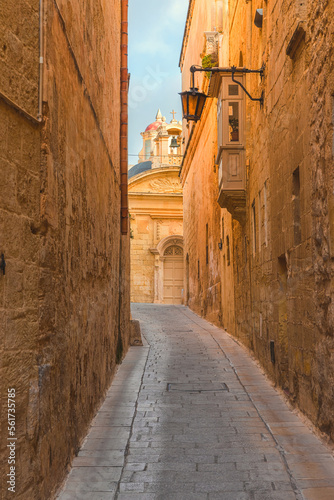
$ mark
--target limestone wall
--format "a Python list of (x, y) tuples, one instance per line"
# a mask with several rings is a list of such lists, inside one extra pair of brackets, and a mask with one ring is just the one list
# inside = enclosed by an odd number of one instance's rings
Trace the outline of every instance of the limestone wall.
[[(5, 397), (8, 387), (16, 388), (17, 483), (16, 498), (46, 499), (52, 497), (82, 439), (115, 370), (116, 360), (127, 350), (129, 329), (129, 241), (120, 237), (119, 154), (119, 86), (120, 2), (50, 1), (45, 2), (45, 37), (43, 105), (43, 124), (37, 125), (0, 100), (0, 161), (5, 173), (5, 189), (0, 192), (0, 252), (4, 252), (7, 265), (5, 276), (0, 276), (0, 319), (2, 402), (7, 404)], [(5, 29), (11, 43), (5, 59), (2, 52), (0, 59), (9, 71), (8, 77), (1, 76), (0, 90), (33, 116), (37, 116), (38, 60), (38, 1), (7, 3), (6, 14), (1, 6), (1, 30)], [(6, 433), (2, 433), (1, 450), (1, 470), (7, 471)], [(21, 45), (23, 54), (19, 65), (13, 62)], [(2, 421), (6, 430), (6, 411), (2, 407)], [(3, 475), (1, 487), (6, 492), (6, 479)], [(5, 14), (10, 17), (10, 23), (6, 24)], [(11, 498), (8, 491), (2, 498)]]
[[(246, 204), (244, 225), (224, 217), (227, 232), (232, 237), (231, 269), (220, 267), (220, 278), (229, 294), (234, 296), (235, 335), (253, 350), (271, 377), (314, 423), (334, 438), (333, 377), (333, 259), (334, 237), (333, 110), (333, 68), (332, 39), (334, 6), (325, 0), (317, 2), (266, 1), (260, 2), (225, 1), (223, 24), (225, 28), (220, 45), (220, 60), (258, 70), (265, 62), (265, 73), (263, 81), (258, 75), (247, 75), (246, 88), (256, 98), (264, 91), (264, 107), (247, 99), (246, 118)], [(184, 186), (185, 226), (185, 246), (195, 254), (203, 253), (205, 234), (203, 218), (214, 221), (213, 225), (218, 232), (217, 208), (215, 201), (217, 182), (209, 166), (216, 147), (209, 148), (215, 140), (215, 101), (209, 101), (191, 136), (192, 125), (184, 131), (188, 147), (182, 173)], [(209, 25), (203, 11), (210, 8), (211, 1), (195, 1), (183, 51), (183, 87), (188, 89), (187, 74), (190, 64), (198, 64), (199, 38)], [(190, 306), (203, 315), (207, 314), (208, 300), (200, 306), (202, 291), (217, 276), (215, 267), (209, 267), (208, 282), (193, 264), (189, 264)], [(215, 254), (213, 260), (222, 258), (225, 253), (216, 249), (217, 236), (215, 232), (209, 240)], [(259, 28), (254, 25), (255, 10), (263, 7), (263, 27)], [(211, 320), (218, 323), (222, 320), (217, 310), (212, 313)], [(200, 226), (200, 239), (193, 238)], [(232, 268), (233, 279), (227, 277)]]
[[(318, 296), (315, 292), (314, 285), (318, 272), (314, 256), (314, 223), (312, 219), (312, 199), (315, 195), (312, 171), (317, 169), (316, 162), (311, 161), (313, 121), (311, 115), (312, 94), (318, 94), (318, 89), (309, 85), (312, 70), (309, 65), (313, 50), (312, 30), (308, 24), (311, 16), (297, 10), (297, 2), (284, 2), (277, 3), (269, 1), (264, 7), (264, 20), (262, 30), (252, 26), (252, 42), (245, 57), (254, 68), (266, 65), (265, 78), (262, 83), (255, 77), (249, 77), (249, 87), (254, 95), (259, 95), (264, 89), (265, 103), (262, 111), (257, 104), (248, 104), (248, 122), (247, 149), (249, 157), (249, 166), (247, 190), (246, 226), (235, 233), (234, 244), (241, 246), (245, 235), (248, 242), (249, 278), (238, 286), (236, 307), (245, 319), (239, 323), (238, 333), (254, 350), (256, 354), (271, 375), (310, 418), (321, 426), (319, 415), (329, 409), (319, 407), (318, 375), (315, 359), (318, 344), (322, 342), (319, 329), (317, 306)], [(300, 20), (305, 22), (306, 36), (297, 47), (293, 59), (287, 55), (286, 51)], [(235, 22), (230, 32), (231, 41), (240, 38), (239, 24)], [(236, 47), (231, 42), (230, 49), (231, 62), (236, 56)], [(330, 364), (330, 359), (324, 356), (321, 363)], [(270, 342), (274, 350), (275, 360), (271, 357)], [(248, 13), (240, 11), (239, 15), (245, 17)], [(253, 7), (251, 20), (256, 15)], [(282, 11), (286, 20), (282, 24)]]
[[(217, 154), (217, 100), (208, 100), (201, 120), (195, 124), (183, 122), (183, 134), (186, 140), (185, 158), (182, 166), (181, 177), (184, 193), (184, 219), (185, 267), (186, 271), (185, 292), (186, 303), (196, 312), (204, 316), (210, 321), (223, 326), (233, 333), (234, 329), (234, 290), (232, 220), (230, 214), (218, 205), (218, 171), (215, 161)], [(181, 65), (183, 90), (188, 90), (190, 86), (190, 65), (200, 65), (206, 52), (206, 32), (214, 30), (213, 1), (193, 1), (192, 17), (186, 32), (184, 50), (181, 56)], [(207, 92), (208, 80), (202, 73), (196, 75), (196, 84), (202, 91)]]
[[(333, 124), (334, 64), (332, 42), (332, 36), (334, 25), (334, 6), (332, 2), (321, 1), (316, 3), (308, 1), (307, 20), (307, 52), (304, 65), (310, 68), (306, 78), (305, 87), (308, 91), (310, 109), (308, 118), (311, 125), (309, 136), (311, 145), (309, 160), (310, 170), (306, 197), (310, 192), (310, 198), (305, 199), (304, 208), (309, 214), (305, 224), (305, 232), (312, 232), (312, 254), (315, 280), (310, 283), (310, 287), (315, 293), (316, 301), (309, 300), (304, 306), (305, 315), (309, 316), (309, 310), (313, 312), (317, 335), (313, 343), (311, 355), (305, 368), (311, 367), (308, 372), (308, 383), (303, 389), (302, 398), (307, 404), (310, 398), (314, 406), (313, 414), (321, 429), (329, 433), (334, 440), (334, 405), (333, 400), (334, 366), (333, 359), (334, 337), (334, 161)], [(300, 106), (305, 107), (305, 94), (300, 96)], [(308, 343), (314, 339), (314, 334), (303, 341)], [(312, 396), (307, 397), (305, 393), (310, 387)]]

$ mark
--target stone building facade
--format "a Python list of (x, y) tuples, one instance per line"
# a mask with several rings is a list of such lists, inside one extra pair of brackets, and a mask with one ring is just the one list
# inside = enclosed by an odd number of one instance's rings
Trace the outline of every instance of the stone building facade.
[(129, 237), (120, 232), (120, 67), (121, 45), (121, 2), (94, 0), (79, 2), (26, 0), (1, 3), (0, 11), (0, 160), (3, 183), (0, 192), (0, 241), (1, 271), (0, 275), (1, 433), (1, 490), (3, 499), (14, 497), (8, 489), (7, 389), (15, 389), (16, 484), (15, 499), (52, 499), (66, 471), (112, 378), (117, 362), (127, 350), (129, 326)]
[(173, 118), (169, 124), (159, 110), (154, 122), (148, 126), (142, 134), (143, 140), (143, 147), (139, 154), (139, 163), (129, 169), (129, 202), (131, 233), (131, 302), (138, 302), (180, 304), (183, 299), (183, 274), (183, 217), (182, 188), (179, 177), (180, 166), (182, 157), (182, 147), (181, 140), (182, 124), (175, 119), (173, 112)]
[[(263, 105), (249, 99), (238, 84), (232, 81), (231, 74), (195, 73), (198, 87), (209, 95), (200, 122), (184, 122), (185, 152), (181, 175), (184, 192), (185, 260), (189, 266), (185, 295), (191, 308), (224, 327), (252, 349), (270, 376), (319, 428), (334, 438), (334, 402), (332, 389), (334, 380), (333, 348), (334, 308), (333, 297), (334, 269), (333, 98), (334, 90), (332, 41), (334, 6), (332, 2), (289, 1), (191, 0), (189, 8), (180, 62), (184, 91), (190, 88), (190, 65), (201, 65), (210, 58), (213, 66), (258, 69), (264, 66), (264, 75), (236, 73), (236, 78), (254, 98), (264, 97)], [(214, 285), (220, 293), (212, 293)]]

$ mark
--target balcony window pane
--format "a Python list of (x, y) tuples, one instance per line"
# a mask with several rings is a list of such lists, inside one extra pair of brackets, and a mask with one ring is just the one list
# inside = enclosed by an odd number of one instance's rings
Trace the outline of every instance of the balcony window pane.
[(229, 114), (229, 142), (239, 142), (240, 129), (239, 128), (239, 102), (235, 102), (231, 101), (233, 102), (229, 102), (228, 106)]
[(238, 96), (239, 94), (239, 86), (237, 85), (230, 85), (229, 84), (228, 89), (229, 96)]

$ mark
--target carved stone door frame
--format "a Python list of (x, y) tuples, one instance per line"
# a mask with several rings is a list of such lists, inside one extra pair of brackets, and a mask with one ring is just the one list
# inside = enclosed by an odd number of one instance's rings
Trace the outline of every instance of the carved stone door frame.
[(164, 255), (166, 250), (169, 246), (180, 246), (183, 251), (184, 245), (183, 240), (183, 236), (179, 235), (173, 235), (164, 238), (160, 240), (156, 247), (150, 249), (151, 253), (155, 255), (154, 272), (154, 303), (163, 303), (164, 299), (164, 261), (165, 259)]

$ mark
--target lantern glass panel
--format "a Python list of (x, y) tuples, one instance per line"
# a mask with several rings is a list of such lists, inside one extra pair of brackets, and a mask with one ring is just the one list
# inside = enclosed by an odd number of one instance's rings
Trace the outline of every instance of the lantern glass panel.
[(187, 106), (188, 100), (187, 92), (184, 92), (179, 95), (181, 95), (182, 111), (182, 115), (185, 116), (188, 114)]
[(194, 116), (196, 113), (197, 106), (198, 100), (199, 98), (197, 94), (193, 95), (192, 93), (189, 94), (188, 105), (188, 114), (192, 116)]
[(198, 99), (196, 115), (200, 118), (206, 101), (206, 95), (204, 94), (200, 94), (198, 95)]

